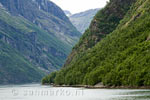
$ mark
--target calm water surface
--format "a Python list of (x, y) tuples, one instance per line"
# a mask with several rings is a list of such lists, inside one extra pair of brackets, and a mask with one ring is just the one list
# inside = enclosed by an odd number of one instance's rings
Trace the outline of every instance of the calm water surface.
[(48, 86), (43, 86), (39, 84), (28, 84), (24, 85), (10, 85), (0, 86), (0, 100), (150, 100), (150, 90), (142, 89), (105, 89), (93, 89), (75, 88), (59, 88)]

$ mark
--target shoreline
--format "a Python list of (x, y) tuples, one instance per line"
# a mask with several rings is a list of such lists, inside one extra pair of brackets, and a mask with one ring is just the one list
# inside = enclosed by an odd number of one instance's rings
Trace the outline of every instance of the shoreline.
[(101, 86), (96, 86), (82, 85), (51, 85), (54, 87), (67, 87), (80, 88), (93, 89), (150, 89), (150, 86), (105, 86), (99, 85)]

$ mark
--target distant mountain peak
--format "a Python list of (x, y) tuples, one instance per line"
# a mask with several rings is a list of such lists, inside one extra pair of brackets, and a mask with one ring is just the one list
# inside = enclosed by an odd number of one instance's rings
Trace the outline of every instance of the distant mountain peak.
[(100, 9), (101, 8), (98, 8), (94, 9), (90, 9), (83, 12), (81, 12), (74, 14), (70, 16), (69, 15), (70, 20), (73, 24), (78, 30), (79, 31), (82, 33), (84, 33), (87, 28), (89, 27), (90, 23), (91, 22), (93, 18)]
[(83, 16), (89, 14), (93, 12), (93, 13), (98, 11), (102, 8), (94, 8), (96, 9), (91, 9), (87, 10), (77, 13), (76, 13), (71, 16), (80, 16), (78, 15)]
[(72, 15), (72, 13), (70, 11), (66, 10), (64, 10), (64, 14), (65, 12), (66, 16), (68, 16), (68, 17)]

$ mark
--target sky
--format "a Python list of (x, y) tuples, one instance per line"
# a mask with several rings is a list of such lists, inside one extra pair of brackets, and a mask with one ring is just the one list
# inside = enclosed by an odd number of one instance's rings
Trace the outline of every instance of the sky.
[(97, 8), (101, 8), (105, 6), (106, 5), (106, 1), (110, 1), (108, 0), (50, 0), (52, 1), (56, 4), (61, 8), (64, 10), (67, 10), (71, 12), (72, 14), (81, 12), (87, 10)]

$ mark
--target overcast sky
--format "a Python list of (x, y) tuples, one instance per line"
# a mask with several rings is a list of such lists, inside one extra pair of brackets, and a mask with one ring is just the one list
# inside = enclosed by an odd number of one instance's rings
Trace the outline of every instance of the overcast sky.
[(110, 1), (108, 0), (50, 0), (52, 1), (64, 10), (68, 10), (72, 13), (74, 14), (75, 13), (81, 12), (87, 10), (95, 8), (101, 8), (105, 6), (106, 5), (106, 1)]

